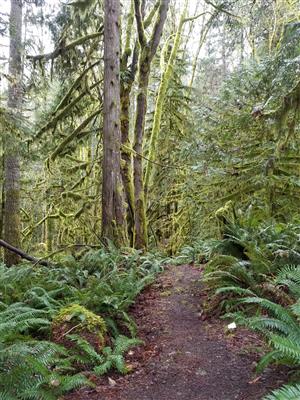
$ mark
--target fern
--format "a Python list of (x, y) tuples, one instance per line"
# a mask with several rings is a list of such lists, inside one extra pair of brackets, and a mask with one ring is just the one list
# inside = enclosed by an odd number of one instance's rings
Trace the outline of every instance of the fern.
[[(162, 270), (163, 261), (153, 255), (142, 255), (137, 251), (126, 250), (122, 253), (111, 245), (109, 250), (105, 249), (87, 253), (81, 260), (76, 260), (72, 257), (52, 268), (21, 265), (8, 268), (0, 264), (0, 290), (3, 298), (0, 304), (0, 399), (29, 400), (54, 400), (76, 387), (90, 384), (83, 375), (75, 373), (79, 367), (89, 368), (99, 375), (113, 369), (125, 374), (127, 370), (124, 354), (130, 347), (140, 344), (140, 340), (119, 336), (119, 327), (126, 328), (133, 337), (136, 333), (136, 325), (128, 313), (128, 309), (142, 289), (152, 282), (156, 274)], [(75, 345), (68, 349), (45, 340), (50, 337), (50, 327), (53, 320), (60, 310), (70, 306), (70, 304), (77, 304), (96, 313), (105, 314), (113, 346), (104, 348), (100, 353), (79, 335), (69, 335), (68, 339)]]
[(21, 303), (16, 303), (7, 307), (2, 311), (0, 313), (0, 341), (2, 336), (7, 336), (10, 334), (22, 333), (26, 332), (30, 329), (42, 329), (48, 328), (50, 324), (49, 317), (48, 313), (43, 310), (38, 310), (27, 306)]
[(286, 337), (278, 335), (271, 335), (270, 340), (270, 342), (276, 350), (277, 350), (287, 358), (294, 360), (295, 363), (299, 365), (300, 363), (300, 337), (299, 332), (295, 332)]
[(281, 388), (274, 391), (270, 394), (264, 397), (263, 400), (299, 400), (300, 396), (300, 384), (295, 384), (297, 385), (288, 385), (284, 386)]
[(103, 363), (104, 359), (103, 356), (98, 353), (90, 344), (90, 343), (79, 335), (68, 335), (67, 337), (70, 339), (74, 342), (75, 342), (75, 347), (73, 353), (73, 359), (81, 363), (93, 365), (101, 363)]
[(120, 335), (116, 339), (114, 344), (114, 348), (106, 347), (102, 350), (105, 357), (105, 360), (103, 364), (95, 367), (94, 371), (97, 375), (101, 375), (105, 374), (108, 370), (112, 369), (116, 369), (119, 373), (126, 374), (128, 371), (128, 369), (125, 362), (124, 355), (131, 347), (137, 346), (143, 343), (141, 340)]
[(65, 349), (52, 343), (39, 341), (28, 341), (26, 342), (21, 342), (8, 346), (0, 345), (0, 392), (3, 398), (26, 399), (56, 399), (61, 395), (72, 389), (89, 383), (83, 375), (65, 376), (59, 372), (60, 358), (64, 358), (67, 354)]
[(78, 335), (68, 335), (68, 338), (72, 340), (75, 344), (75, 347), (71, 350), (71, 355), (70, 359), (73, 362), (78, 362), (86, 366), (93, 367), (93, 371), (98, 375), (102, 375), (113, 369), (123, 374), (128, 372), (124, 358), (124, 354), (132, 347), (142, 344), (143, 342), (135, 338), (129, 338), (120, 334), (115, 340), (113, 348), (108, 346), (102, 349), (100, 354), (84, 339)]

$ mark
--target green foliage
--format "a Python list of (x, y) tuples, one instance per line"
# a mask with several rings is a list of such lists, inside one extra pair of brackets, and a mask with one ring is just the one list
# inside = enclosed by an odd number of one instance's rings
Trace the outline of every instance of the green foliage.
[(270, 395), (266, 396), (263, 400), (298, 400), (300, 397), (300, 385), (286, 385), (279, 389), (274, 391)]
[[(266, 51), (265, 47), (267, 40), (261, 38), (256, 50), (260, 54), (247, 59), (224, 78), (221, 71), (217, 69), (214, 58), (202, 59), (199, 68), (199, 81), (195, 91), (193, 107), (194, 131), (188, 142), (182, 145), (181, 162), (188, 170), (182, 189), (187, 194), (184, 200), (191, 216), (189, 237), (196, 240), (220, 236), (224, 233), (224, 225), (216, 213), (219, 209), (223, 209), (228, 200), (232, 202), (235, 212), (235, 219), (251, 220), (253, 230), (267, 220), (269, 224), (295, 222), (295, 226), (299, 220), (299, 137), (299, 40), (300, 34), (297, 14), (290, 9), (290, 16), (294, 15), (295, 23), (288, 18), (281, 27), (278, 20), (275, 25), (281, 33), (274, 34), (278, 41), (276, 48)], [(261, 22), (268, 8), (265, 4), (259, 13), (257, 22)], [(281, 16), (284, 20), (286, 9), (284, 5)], [(222, 79), (219, 84), (216, 75)], [(264, 18), (271, 18), (266, 13)]]
[(116, 338), (113, 349), (110, 347), (105, 347), (103, 350), (104, 360), (103, 364), (98, 366), (94, 368), (94, 372), (98, 375), (102, 375), (111, 369), (114, 369), (123, 374), (130, 372), (130, 371), (126, 365), (124, 357), (124, 353), (125, 353), (132, 347), (140, 345), (144, 342), (135, 338), (128, 338), (121, 335)]
[(91, 368), (96, 375), (102, 375), (108, 372), (109, 370), (114, 369), (118, 372), (124, 374), (130, 371), (126, 365), (126, 362), (123, 355), (131, 348), (142, 344), (141, 340), (120, 335), (113, 341), (112, 347), (108, 346), (104, 347), (100, 354), (92, 347), (88, 341), (84, 339), (79, 335), (71, 334), (67, 336), (74, 343), (74, 347), (69, 351), (70, 359), (85, 366), (85, 368)]
[(198, 240), (194, 242), (190, 245), (186, 245), (182, 247), (182, 248), (174, 258), (171, 262), (177, 265), (194, 263), (199, 264), (203, 263), (211, 259), (212, 255), (216, 252), (220, 244), (219, 240), (213, 239), (208, 240)]
[[(219, 254), (215, 254), (205, 267), (204, 279), (211, 294), (223, 301), (222, 305), (232, 304), (232, 298), (237, 296), (253, 294), (275, 300), (284, 305), (290, 305), (297, 297), (298, 292), (297, 277), (300, 261), (299, 257), (300, 251), (298, 238), (299, 232), (299, 225), (285, 224), (272, 224), (253, 227), (245, 221), (241, 224), (226, 225), (226, 235), (215, 248)], [(226, 301), (226, 294), (230, 301)]]
[(8, 345), (0, 342), (0, 399), (31, 400), (37, 399), (40, 400), (54, 400), (63, 394), (71, 390), (81, 386), (90, 384), (86, 378), (82, 375), (76, 374), (69, 376), (64, 373), (71, 366), (66, 358), (66, 349), (49, 342), (28, 340), (25, 338), (19, 340), (15, 339), (14, 343)]
[[(91, 369), (96, 374), (102, 374), (114, 368), (121, 373), (128, 372), (123, 354), (131, 347), (142, 343), (134, 337), (127, 337), (121, 334), (125, 330), (130, 334), (135, 335), (135, 324), (128, 313), (128, 309), (142, 289), (154, 280), (156, 274), (162, 270), (162, 260), (153, 255), (143, 255), (135, 251), (121, 252), (112, 247), (110, 250), (101, 249), (95, 252), (88, 252), (79, 260), (69, 256), (65, 261), (61, 260), (57, 266), (47, 267), (20, 265), (9, 268), (0, 265), (0, 289), (3, 296), (0, 305), (0, 397), (4, 399), (45, 400), (56, 399), (65, 393), (80, 386), (90, 384), (83, 375), (77, 373), (79, 369)], [(50, 328), (65, 323), (80, 324), (80, 329), (66, 334), (66, 338), (75, 344), (67, 350), (62, 346), (50, 342)], [(102, 340), (107, 333), (113, 345), (95, 350), (80, 334), (81, 330), (100, 334)]]
[[(228, 311), (226, 317), (261, 334), (270, 349), (261, 359), (257, 365), (257, 372), (260, 372), (269, 365), (274, 363), (288, 365), (294, 368), (300, 366), (300, 326), (299, 322), (300, 312), (300, 276), (299, 247), (299, 226), (290, 224), (275, 224), (252, 226), (250, 218), (242, 223), (228, 224), (224, 236), (217, 247), (219, 254), (214, 255), (207, 265), (204, 275), (204, 280), (211, 295), (213, 307), (222, 306)], [(265, 399), (289, 399), (296, 395), (298, 389), (298, 385), (282, 388), (270, 395)], [(240, 257), (236, 256), (236, 247), (240, 250)]]

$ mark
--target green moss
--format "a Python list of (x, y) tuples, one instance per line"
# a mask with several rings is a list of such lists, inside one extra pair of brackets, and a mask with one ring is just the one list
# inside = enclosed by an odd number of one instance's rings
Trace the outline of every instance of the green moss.
[(220, 208), (215, 212), (215, 216), (218, 218), (219, 217), (223, 217), (227, 215), (227, 214), (232, 212), (233, 208), (233, 203), (230, 199), (230, 201), (226, 202), (225, 206), (224, 206)]
[(95, 314), (84, 307), (78, 304), (72, 304), (60, 309), (60, 310), (53, 320), (53, 325), (55, 326), (62, 325), (66, 323), (74, 323), (79, 326), (76, 328), (80, 331), (86, 330), (91, 333), (96, 333), (102, 341), (104, 341), (104, 337), (107, 330), (106, 325), (104, 319), (100, 316)]

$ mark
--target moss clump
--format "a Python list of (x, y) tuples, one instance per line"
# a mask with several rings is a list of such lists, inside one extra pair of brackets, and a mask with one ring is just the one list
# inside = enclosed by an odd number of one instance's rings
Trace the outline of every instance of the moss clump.
[(233, 210), (233, 203), (231, 200), (226, 202), (225, 206), (224, 206), (220, 208), (215, 212), (215, 216), (218, 218), (223, 217), (225, 217), (232, 214)]
[(77, 333), (85, 337), (87, 333), (89, 334), (96, 335), (98, 339), (98, 347), (102, 347), (105, 343), (106, 325), (104, 320), (102, 317), (95, 314), (84, 307), (78, 304), (71, 304), (61, 309), (58, 313), (54, 318), (52, 324), (53, 330), (54, 332), (58, 330), (62, 332), (65, 331), (72, 331), (72, 333)]

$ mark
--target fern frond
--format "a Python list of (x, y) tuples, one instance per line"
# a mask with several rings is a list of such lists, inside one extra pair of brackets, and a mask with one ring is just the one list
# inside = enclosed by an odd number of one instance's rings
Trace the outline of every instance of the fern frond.
[(269, 300), (257, 297), (249, 297), (240, 300), (240, 303), (255, 304), (256, 304), (267, 310), (279, 319), (289, 324), (295, 328), (298, 331), (299, 327), (292, 314), (286, 309), (280, 305), (273, 302)]
[(260, 373), (271, 364), (277, 362), (282, 359), (282, 353), (279, 351), (278, 351), (275, 350), (268, 353), (261, 358), (256, 367), (256, 372), (259, 373)]
[(264, 397), (263, 400), (299, 400), (300, 398), (300, 384), (295, 384), (297, 385), (288, 385), (284, 386), (281, 388), (274, 391), (270, 394)]
[(289, 358), (294, 360), (296, 363), (300, 364), (300, 335), (296, 338), (289, 337), (285, 337), (278, 335), (274, 334), (270, 336), (270, 341), (274, 348), (279, 351), (284, 355)]

